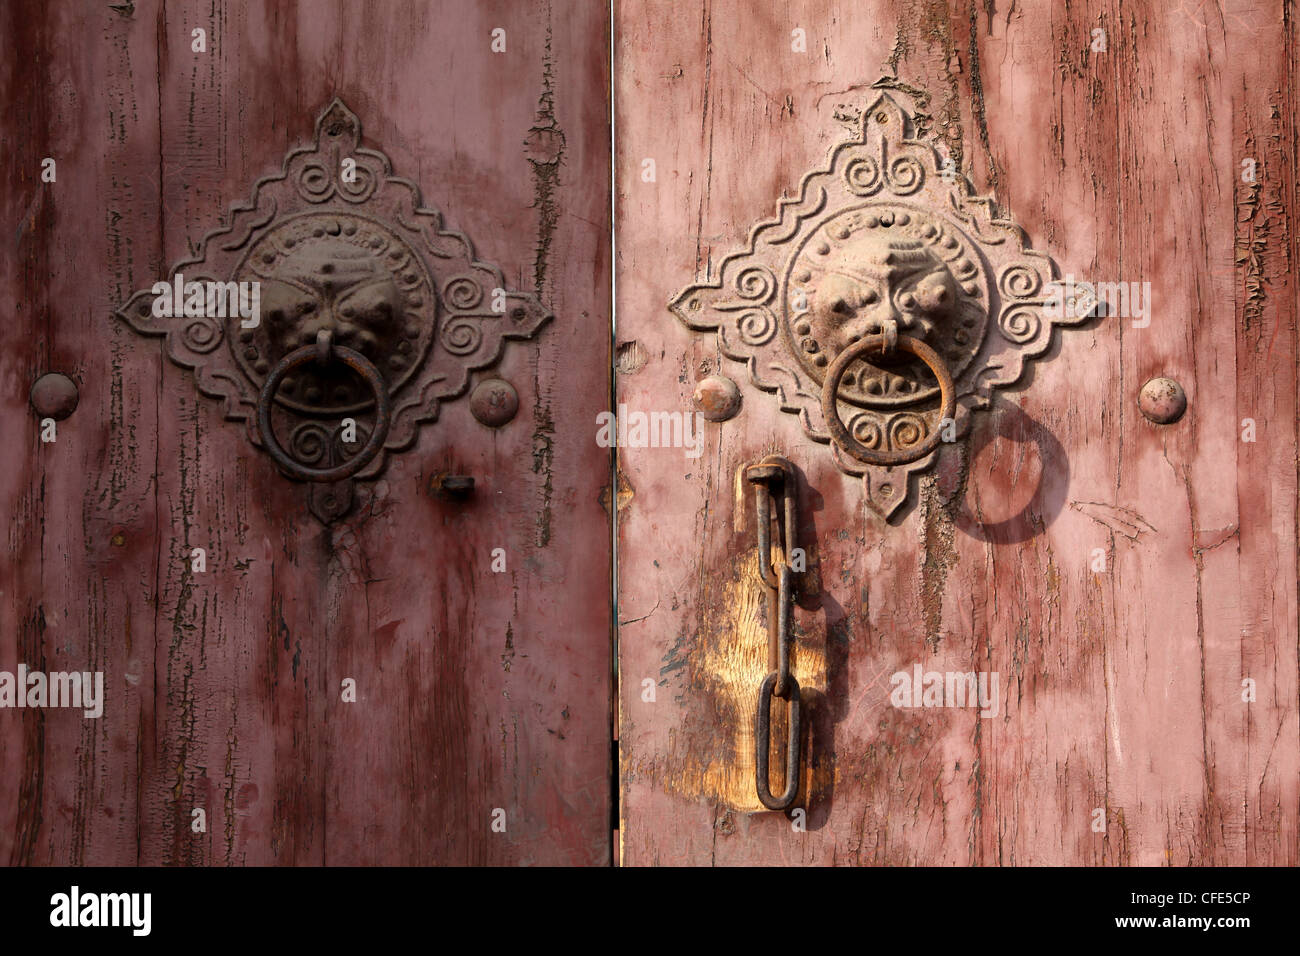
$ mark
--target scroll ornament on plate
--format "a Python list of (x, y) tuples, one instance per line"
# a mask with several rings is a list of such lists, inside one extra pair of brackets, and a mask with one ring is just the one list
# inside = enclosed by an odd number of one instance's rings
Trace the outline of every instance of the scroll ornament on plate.
[(134, 294), (115, 314), (142, 335), (163, 337), (167, 356), (192, 372), (199, 392), (223, 402), (226, 420), (245, 423), (248, 441), (269, 453), (288, 478), (332, 483), (329, 493), (312, 493), (310, 507), (323, 522), (339, 518), (351, 502), (351, 481), (378, 477), (390, 455), (413, 446), (420, 427), (437, 420), (440, 403), (466, 393), (473, 371), (495, 365), (509, 340), (530, 338), (551, 317), (533, 294), (509, 290), (498, 267), (477, 259), (467, 236), (444, 227), (440, 211), (424, 206), (416, 183), (396, 176), (386, 154), (362, 145), (360, 120), (337, 98), (319, 114), (312, 142), (289, 150), (279, 171), (256, 181), (249, 201), (233, 204), (225, 223), (204, 237), (196, 254), (175, 264), (166, 280)]
[(1055, 325), (1076, 324), (1091, 315), (1097, 303), (1088, 285), (1060, 282), (1050, 257), (1029, 247), (1018, 224), (999, 216), (992, 200), (976, 196), (970, 183), (943, 162), (931, 139), (918, 137), (915, 121), (891, 91), (881, 92), (861, 113), (856, 136), (832, 148), (827, 165), (805, 174), (795, 195), (778, 201), (778, 215), (753, 227), (746, 247), (725, 257), (709, 279), (691, 285), (670, 301), (670, 310), (692, 331), (715, 332), (722, 353), (747, 367), (749, 383), (773, 395), (783, 411), (797, 415), (808, 436), (829, 446), (839, 469), (862, 479), (867, 505), (886, 519), (896, 514), (912, 496), (911, 476), (933, 466), (944, 445), (969, 432), (972, 415), (988, 406), (994, 389), (1018, 382), (1028, 363), (1048, 350)]

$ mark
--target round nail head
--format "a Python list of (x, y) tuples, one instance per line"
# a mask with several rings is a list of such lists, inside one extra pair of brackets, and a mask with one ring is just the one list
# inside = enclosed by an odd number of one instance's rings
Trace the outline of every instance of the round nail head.
[(470, 411), (480, 423), (492, 427), (500, 427), (513, 419), (518, 411), (519, 401), (517, 390), (508, 382), (500, 378), (484, 379), (475, 386), (470, 398)]
[(739, 389), (735, 382), (726, 376), (710, 375), (700, 380), (697, 384), (693, 397), (695, 406), (707, 420), (714, 422), (722, 422), (730, 419), (738, 413), (741, 403), (741, 397)]
[(1172, 424), (1182, 418), (1187, 408), (1187, 398), (1182, 386), (1175, 380), (1164, 377), (1157, 377), (1150, 380), (1143, 385), (1140, 391), (1138, 404), (1145, 417), (1156, 424)]
[(79, 398), (79, 394), (76, 384), (68, 377), (59, 373), (49, 373), (37, 378), (30, 391), (30, 403), (40, 417), (62, 420), (70, 416), (77, 406)]

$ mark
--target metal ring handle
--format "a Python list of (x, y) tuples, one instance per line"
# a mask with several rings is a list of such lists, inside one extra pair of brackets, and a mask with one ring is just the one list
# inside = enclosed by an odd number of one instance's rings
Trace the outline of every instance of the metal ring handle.
[(373, 459), (381, 450), (391, 423), (391, 407), (387, 387), (377, 368), (359, 352), (343, 346), (331, 346), (327, 341), (323, 344), (331, 357), (357, 372), (374, 394), (376, 407), (374, 426), (368, 441), (356, 454), (341, 464), (327, 468), (316, 468), (303, 465), (290, 458), (279, 444), (271, 426), (271, 410), (277, 390), (285, 377), (293, 370), (319, 358), (320, 343), (304, 346), (285, 355), (270, 372), (263, 385), (256, 407), (257, 424), (267, 452), (284, 473), (297, 480), (317, 482), (331, 482), (340, 481), (354, 475)]
[[(873, 335), (862, 339), (840, 352), (827, 371), (821, 394), (821, 408), (828, 431), (841, 449), (866, 464), (880, 466), (896, 466), (921, 459), (936, 449), (942, 439), (942, 427), (935, 429), (925, 441), (907, 449), (881, 450), (869, 448), (854, 438), (839, 417), (837, 399), (840, 381), (851, 363), (866, 354), (875, 351), (885, 352), (890, 342), (886, 335)], [(955, 417), (955, 391), (951, 374), (936, 351), (919, 339), (898, 334), (894, 346), (917, 357), (929, 367), (938, 380), (941, 396), (940, 423)]]

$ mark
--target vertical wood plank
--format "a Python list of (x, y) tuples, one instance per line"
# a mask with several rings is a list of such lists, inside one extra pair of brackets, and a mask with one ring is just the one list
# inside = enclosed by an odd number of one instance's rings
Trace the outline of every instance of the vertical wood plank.
[[(0, 709), (0, 760), (6, 782), (0, 789), (0, 859), (12, 865), (134, 860), (141, 822), (136, 773), (140, 742), (151, 724), (154, 549), (158, 525), (152, 484), (158, 424), (153, 402), (160, 360), (107, 322), (116, 295), (130, 295), (134, 270), (157, 254), (157, 84), (134, 82), (155, 74), (155, 41), (107, 6), (64, 5), (33, 10), (5, 8), (3, 65), (0, 69), (0, 144), (13, 172), (0, 194), (7, 224), (0, 266), (9, 307), (9, 332), (0, 362), (0, 410), (11, 453), (0, 483), (9, 523), (0, 584), (0, 670), (106, 671), (105, 693), (115, 699), (95, 721), (74, 710)], [(57, 426), (57, 439), (46, 445), (27, 397), (35, 378), (51, 370), (71, 376), (80, 391), (77, 411)], [(55, 159), (55, 182), (42, 182), (42, 160)]]

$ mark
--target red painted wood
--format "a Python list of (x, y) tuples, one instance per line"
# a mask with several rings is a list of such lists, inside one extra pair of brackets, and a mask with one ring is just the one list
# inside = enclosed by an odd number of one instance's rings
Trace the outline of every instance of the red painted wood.
[[(928, 91), (934, 129), (976, 187), (991, 191), (1065, 273), (1098, 281), (1150, 281), (1155, 313), (1146, 329), (1116, 318), (1064, 334), (1025, 388), (1006, 394), (917, 489), (918, 507), (890, 526), (863, 510), (861, 490), (769, 395), (747, 386), (739, 418), (707, 429), (704, 456), (691, 461), (677, 449), (624, 449), (618, 458), (628, 492), (619, 521), (621, 855), (626, 864), (1296, 864), (1300, 729), (1297, 719), (1296, 508), (1295, 47), (1282, 5), (1255, 1), (1175, 13), (1159, 3), (1126, 4), (1122, 11), (1043, 4), (789, 3), (765, 9), (729, 0), (615, 5), (619, 354), (643, 358), (619, 371), (618, 400), (634, 410), (687, 410), (696, 380), (713, 371), (744, 381), (744, 369), (721, 356), (713, 337), (687, 333), (664, 304), (732, 252), (847, 132), (835, 112), (864, 102), (879, 75)], [(812, 713), (806, 833), (759, 807), (753, 793), (752, 710), (766, 661), (752, 517), (736, 522), (735, 470), (775, 450), (789, 456), (801, 472), (801, 531), (821, 594), (797, 608), (796, 670)], [(892, 673), (925, 670), (999, 672), (1003, 699), (994, 719), (957, 709), (901, 710), (889, 705)], [(1154, 374), (1178, 378), (1192, 403), (1182, 423), (1157, 428), (1137, 412), (1137, 390)], [(1258, 159), (1259, 183), (1240, 181), (1244, 157)], [(1107, 30), (1107, 53), (1089, 51), (1095, 27)], [(807, 54), (791, 52), (792, 29), (807, 31)], [(1259, 441), (1241, 441), (1242, 419), (1256, 421)], [(641, 181), (643, 159), (656, 160), (656, 182)], [(1094, 548), (1106, 555), (1106, 572), (1091, 570)], [(1255, 702), (1241, 700), (1245, 678), (1256, 682)]]
[[(0, 860), (15, 864), (605, 863), (609, 858), (609, 533), (599, 494), (608, 481), (608, 452), (590, 441), (608, 386), (607, 13), (568, 0), (541, 7), (458, 1), (370, 5), (140, 2), (116, 8), (65, 3), (4, 11), (0, 133), (11, 173), (0, 192), (7, 223), (2, 273), (10, 304), (0, 407), (12, 457), (0, 480), (10, 531), (0, 579), (0, 668), (103, 669), (108, 703), (99, 721), (62, 711), (0, 711)], [(534, 342), (512, 344), (497, 371), (520, 391), (519, 417), (497, 432), (476, 423), (463, 400), (451, 403), (377, 482), (363, 486), (357, 513), (327, 530), (307, 513), (304, 499), (160, 350), (111, 318), (132, 292), (161, 278), (294, 144), (309, 140), (317, 112), (337, 94), (360, 116), (364, 133), (514, 287), (537, 291), (557, 316)], [(44, 370), (65, 371), (80, 384), (80, 406), (45, 446), (25, 396)], [(552, 109), (564, 140), (559, 167), (533, 166), (538, 109)], [(430, 479), (448, 470), (476, 477), (473, 502), (458, 505), (430, 494)], [(185, 570), (190, 547), (207, 548), (207, 573)], [(41, 157), (58, 159), (56, 184), (39, 182)], [(507, 29), (507, 53), (490, 52), (493, 28)], [(491, 549), (506, 549), (507, 573), (491, 573)], [(340, 682), (357, 680), (358, 702), (341, 703)], [(191, 52), (193, 28), (207, 30), (208, 53)], [(192, 808), (207, 810), (207, 833), (191, 832)], [(505, 809), (506, 832), (491, 831), (493, 808)]]

